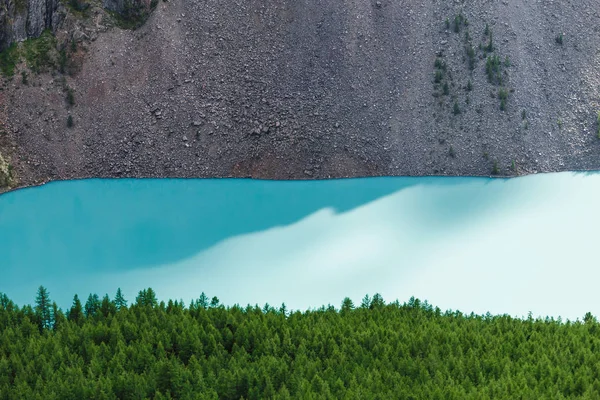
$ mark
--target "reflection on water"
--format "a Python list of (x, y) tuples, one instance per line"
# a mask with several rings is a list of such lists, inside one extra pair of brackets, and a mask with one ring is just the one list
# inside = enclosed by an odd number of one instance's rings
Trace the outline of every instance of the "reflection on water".
[(597, 274), (595, 229), (600, 220), (596, 199), (600, 197), (600, 175), (564, 173), (505, 180), (470, 178), (382, 178), (311, 182), (282, 182), (239, 180), (92, 180), (57, 183), (0, 196), (0, 236), (2, 275), (0, 289), (19, 303), (32, 302), (37, 285), (44, 284), (62, 307), (67, 306), (75, 292), (85, 297), (90, 291), (113, 294), (120, 285), (131, 300), (139, 288), (153, 286), (161, 298), (196, 298), (203, 291), (218, 296), (225, 304), (241, 303), (278, 304), (285, 301), (289, 308), (307, 308), (329, 303), (337, 305), (346, 295), (358, 302), (365, 293), (381, 292), (384, 298), (405, 300), (414, 295), (441, 307), (469, 312), (550, 315), (575, 318), (589, 311), (600, 314), (600, 294), (595, 289)]

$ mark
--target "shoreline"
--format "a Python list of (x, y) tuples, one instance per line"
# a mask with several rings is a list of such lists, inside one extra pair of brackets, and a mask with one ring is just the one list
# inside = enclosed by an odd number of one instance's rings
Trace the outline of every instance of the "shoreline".
[(518, 175), (442, 175), (438, 174), (422, 175), (369, 175), (343, 176), (324, 178), (298, 179), (280, 179), (246, 176), (183, 177), (135, 176), (106, 177), (96, 176), (48, 180), (38, 183), (26, 185), (22, 185), (7, 189), (3, 188), (0, 192), (0, 196), (10, 193), (29, 189), (40, 188), (49, 184), (73, 181), (92, 180), (241, 180), (258, 181), (281, 182), (304, 182), (308, 181), (321, 182), (340, 180), (365, 179), (374, 178), (374, 179), (389, 178), (467, 178), (497, 180), (509, 180), (530, 177), (536, 175), (545, 175), (566, 173), (583, 174), (591, 174), (600, 173), (599, 169), (591, 169), (587, 170), (542, 171)]

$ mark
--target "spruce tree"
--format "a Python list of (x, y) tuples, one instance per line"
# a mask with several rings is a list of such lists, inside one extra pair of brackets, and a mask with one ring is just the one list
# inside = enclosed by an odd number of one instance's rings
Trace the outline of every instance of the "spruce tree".
[(367, 293), (362, 300), (361, 304), (361, 308), (369, 308), (371, 303), (371, 300), (369, 295)]
[(69, 311), (67, 316), (68, 320), (76, 323), (80, 326), (83, 322), (84, 315), (83, 312), (83, 308), (80, 300), (79, 299), (77, 294), (76, 293), (73, 300), (73, 304)]
[(66, 318), (63, 312), (57, 305), (54, 301), (52, 304), (53, 327), (55, 331), (62, 327), (62, 325), (66, 322)]
[(354, 304), (352, 300), (349, 297), (345, 297), (342, 302), (341, 309), (341, 311), (349, 311), (353, 309), (354, 309)]
[(285, 303), (282, 303), (280, 309), (279, 308), (279, 313), (283, 315), (283, 316), (287, 316), (287, 307)]
[(204, 292), (202, 292), (198, 300), (197, 305), (202, 308), (206, 309), (208, 306), (208, 298)]
[(121, 310), (123, 308), (127, 308), (127, 301), (124, 297), (122, 293), (121, 288), (118, 288), (116, 294), (114, 302), (115, 305), (117, 310)]
[(100, 307), (100, 300), (98, 295), (96, 294), (90, 294), (85, 304), (84, 309), (85, 316), (89, 318), (95, 316), (97, 312)]
[(38, 289), (36, 298), (35, 303), (35, 312), (38, 319), (39, 325), (41, 329), (48, 329), (52, 327), (53, 320), (52, 313), (52, 303), (50, 299), (48, 290), (45, 287), (41, 286)]
[(156, 307), (158, 305), (158, 301), (156, 295), (156, 294), (152, 288), (148, 288), (146, 292), (146, 304), (152, 307)]
[(100, 307), (100, 311), (104, 318), (107, 318), (110, 314), (114, 314), (116, 312), (116, 308), (115, 304), (111, 301), (107, 293), (103, 298)]

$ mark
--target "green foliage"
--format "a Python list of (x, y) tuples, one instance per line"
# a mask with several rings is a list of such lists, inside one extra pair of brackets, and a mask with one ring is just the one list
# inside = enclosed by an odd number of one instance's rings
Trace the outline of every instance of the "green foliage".
[(454, 31), (455, 33), (459, 33), (460, 31), (460, 27), (462, 23), (461, 15), (456, 15), (454, 19)]
[(497, 161), (494, 161), (492, 168), (492, 175), (498, 175), (500, 172), (499, 168), (498, 163)]
[(88, 9), (89, 8), (89, 4), (83, 1), (79, 0), (69, 0), (69, 5), (71, 9), (77, 12), (82, 12)]
[(66, 92), (66, 100), (68, 104), (68, 105), (72, 106), (75, 104), (75, 100), (73, 88), (67, 87)]
[(67, 119), (67, 127), (69, 128), (73, 127), (73, 119), (71, 115), (69, 115)]
[(27, 85), (28, 83), (28, 75), (26, 71), (22, 71), (21, 74), (21, 81), (23, 85)]
[(49, 293), (45, 287), (41, 286), (38, 288), (37, 295), (35, 301), (35, 315), (38, 325), (41, 330), (50, 328), (53, 326), (53, 322), (52, 303), (49, 297)]
[[(468, 22), (464, 16), (460, 13), (454, 17), (453, 29), (455, 33), (459, 33), (460, 31), (461, 25), (468, 26)], [(448, 18), (446, 21), (446, 28), (449, 29), (450, 25)]]
[(526, 110), (522, 110), (521, 116), (523, 121), (524, 120), (525, 120), (527, 115), (526, 114)]
[(37, 73), (45, 71), (46, 69), (55, 67), (56, 39), (53, 35), (50, 30), (46, 30), (37, 38), (26, 39), (23, 44), (24, 55), (27, 65), (31, 71)]
[(494, 51), (493, 36), (492, 32), (489, 32), (489, 41), (487, 45), (485, 46), (485, 50), (487, 53), (491, 53)]
[(92, 317), (96, 316), (101, 304), (100, 301), (99, 296), (96, 294), (90, 294), (85, 304), (84, 309), (84, 313), (85, 317), (90, 318), (94, 318)]
[(508, 68), (509, 66), (510, 68), (511, 64), (510, 60), (508, 56), (505, 57), (504, 66)]
[(498, 97), (500, 100), (500, 108), (503, 112), (506, 108), (506, 104), (508, 97), (508, 91), (505, 89), (501, 88), (498, 92)]
[(456, 157), (456, 153), (453, 147), (454, 146), (450, 146), (448, 153), (448, 154), (450, 157), (454, 158)]
[(484, 31), (484, 35), (486, 36), (490, 35), (491, 30), (490, 32), (489, 24), (487, 23), (486, 23)]
[(476, 63), (475, 50), (470, 44), (466, 46), (466, 52), (467, 52), (469, 68), (472, 70), (474, 70)]
[(563, 44), (563, 33), (561, 33), (555, 37), (555, 39), (556, 43), (562, 46)]
[(473, 87), (471, 80), (469, 80), (466, 87), (467, 91), (472, 91)]
[(443, 86), (443, 93), (445, 96), (449, 95), (449, 87), (448, 82), (445, 82)]
[(356, 399), (482, 399), (595, 398), (599, 390), (597, 371), (600, 364), (600, 327), (592, 313), (586, 313), (582, 321), (564, 323), (559, 319), (521, 319), (503, 315), (466, 315), (458, 311), (445, 311), (414, 298), (403, 304), (398, 302), (386, 303), (381, 295), (366, 296), (358, 309), (349, 298), (344, 298), (339, 311), (331, 306), (303, 312), (287, 312), (286, 307), (224, 306), (205, 307), (208, 298), (193, 300), (188, 308), (178, 301), (156, 304), (154, 292), (140, 291), (139, 302), (117, 309), (115, 302), (104, 296), (96, 313), (85, 316), (77, 295), (66, 318), (53, 302), (50, 306), (51, 321), (48, 328), (38, 329), (38, 313), (30, 306), (19, 307), (0, 292), (0, 399), (266, 399)]
[(458, 104), (459, 103), (455, 101), (453, 108), (453, 114), (456, 115), (460, 114), (461, 112), (460, 108)]
[(504, 81), (502, 75), (502, 64), (499, 57), (496, 53), (495, 55), (487, 57), (486, 62), (486, 74), (490, 83), (494, 85), (499, 85), (499, 86), (503, 85)]
[(439, 83), (441, 82), (443, 78), (443, 74), (440, 70), (436, 70), (434, 76), (434, 81), (435, 83)]
[(0, 71), (4, 77), (12, 77), (14, 74), (14, 70), (16, 65), (19, 61), (20, 56), (18, 48), (16, 43), (13, 43), (11, 46), (1, 52), (0, 53)]
[(119, 287), (118, 289), (115, 298), (114, 302), (117, 310), (121, 310), (122, 309), (127, 308), (127, 301), (122, 293), (121, 289)]
[(15, 0), (15, 11), (19, 14), (24, 13), (26, 10), (27, 12), (27, 0)]
[(137, 0), (124, 0), (124, 10), (120, 13), (112, 13), (116, 21), (117, 25), (124, 29), (130, 29), (134, 30), (142, 26), (149, 16), (151, 12), (158, 4), (158, 0), (151, 0), (149, 7), (145, 1)]
[(78, 297), (78, 295), (75, 295), (73, 300), (73, 304), (67, 315), (68, 320), (80, 325), (84, 322), (84, 317), (83, 308), (81, 303)]
[(58, 68), (60, 73), (65, 73), (68, 60), (66, 49), (62, 48), (59, 52), (58, 63)]

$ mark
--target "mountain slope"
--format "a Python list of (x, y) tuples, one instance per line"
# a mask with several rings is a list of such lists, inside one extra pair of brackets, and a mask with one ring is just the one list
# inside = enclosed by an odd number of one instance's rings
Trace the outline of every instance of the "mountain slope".
[[(184, 177), (241, 176), (293, 179), (372, 175), (511, 175), (547, 171), (600, 168), (600, 141), (596, 136), (596, 116), (600, 106), (600, 9), (594, 0), (563, 2), (491, 1), (368, 1), (318, 2), (239, 0), (188, 2), (161, 2), (146, 24), (134, 32), (114, 27), (80, 44), (81, 67), (73, 76), (32, 75), (28, 85), (15, 78), (5, 87), (6, 135), (2, 152), (12, 161), (20, 185), (77, 177), (150, 176)], [(65, 84), (74, 90), (74, 104), (70, 106), (64, 99)], [(487, 57), (500, 59), (488, 77)], [(67, 127), (68, 114), (72, 116), (73, 127)]]

